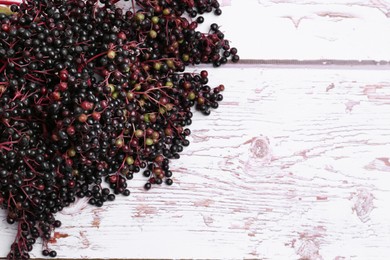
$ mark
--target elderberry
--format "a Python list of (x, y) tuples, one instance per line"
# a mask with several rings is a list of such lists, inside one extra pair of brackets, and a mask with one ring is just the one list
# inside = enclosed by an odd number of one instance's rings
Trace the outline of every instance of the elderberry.
[[(88, 203), (100, 208), (108, 201), (114, 201), (117, 195), (130, 196), (128, 181), (133, 179), (134, 174), (141, 172), (145, 179), (144, 189), (148, 190), (160, 184), (173, 185), (170, 159), (179, 159), (184, 147), (188, 146), (194, 108), (204, 115), (209, 115), (223, 99), (223, 84), (213, 88), (208, 85), (209, 72), (184, 73), (187, 66), (205, 63), (218, 67), (230, 61), (239, 62), (238, 50), (231, 47), (216, 23), (211, 24), (210, 31), (204, 33), (197, 30), (199, 24), (204, 23), (204, 13), (222, 14), (218, 0), (169, 1), (136, 0), (135, 12), (122, 10), (116, 6), (117, 0), (52, 0), (46, 1), (24, 0), (22, 4), (9, 6), (13, 14), (0, 14), (0, 205), (7, 212), (7, 222), (18, 227), (17, 235), (8, 255), (8, 259), (29, 259), (28, 254), (39, 237), (47, 245), (55, 229), (60, 228), (62, 223), (54, 216), (79, 198), (88, 198)], [(45, 248), (42, 252), (43, 256), (57, 257), (57, 252)]]

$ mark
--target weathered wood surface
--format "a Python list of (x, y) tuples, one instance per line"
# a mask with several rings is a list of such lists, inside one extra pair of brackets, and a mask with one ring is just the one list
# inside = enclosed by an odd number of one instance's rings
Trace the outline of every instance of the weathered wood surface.
[[(99, 209), (93, 208), (81, 201), (58, 215), (63, 224), (50, 245), (63, 258), (229, 258), (337, 260), (358, 259), (390, 259), (390, 74), (387, 67), (256, 66), (241, 68), (229, 66), (210, 71), (211, 84), (226, 83), (225, 99), (218, 110), (208, 117), (197, 115), (194, 121), (191, 147), (186, 148), (181, 159), (171, 163), (175, 173), (175, 184), (171, 187), (162, 186), (146, 192), (142, 189), (143, 177), (138, 175), (131, 185), (133, 194), (128, 198), (122, 198)], [(227, 37), (239, 48), (243, 59), (298, 60), (333, 59), (344, 60), (390, 60), (390, 1), (378, 0), (341, 0), (335, 1), (301, 0), (223, 0), (224, 15), (214, 20), (222, 25)], [(0, 211), (0, 256), (5, 256), (16, 231), (4, 222), (4, 213)], [(31, 256), (40, 257), (40, 245), (37, 244)]]
[[(282, 60), (287, 59), (310, 60), (326, 59), (390, 61), (390, 24), (390, 0), (329, 0), (325, 1), (319, 0), (220, 0), (223, 11), (223, 15), (219, 17), (209, 14), (205, 15), (207, 19), (200, 28), (207, 31), (211, 23), (215, 22), (221, 25), (221, 30), (226, 33), (226, 37), (231, 41), (233, 46), (238, 46), (242, 59), (273, 59)], [(131, 5), (131, 1), (125, 2), (125, 6)]]
[[(63, 257), (172, 258), (219, 258), (306, 259), (387, 259), (390, 254), (390, 154), (390, 73), (385, 70), (371, 70), (331, 68), (253, 68), (222, 68), (212, 72), (211, 84), (226, 83), (225, 99), (217, 111), (207, 118), (197, 115), (193, 125), (192, 145), (185, 150), (181, 159), (173, 162), (175, 185), (170, 188), (164, 186), (145, 192), (140, 188), (144, 180), (141, 176), (130, 186), (134, 187), (131, 198), (122, 198), (98, 210), (80, 202), (58, 215), (64, 224), (55, 235), (57, 239), (50, 245)], [(15, 231), (2, 222), (2, 237), (0, 251), (4, 254)], [(40, 256), (37, 244), (33, 256)]]
[(313, 0), (222, 0), (224, 14), (216, 19), (217, 23), (223, 25), (222, 29), (226, 32), (227, 37), (239, 48), (241, 57), (248, 59), (316, 59), (390, 60), (390, 37), (389, 33), (390, 29), (390, 0), (331, 0), (327, 1)]

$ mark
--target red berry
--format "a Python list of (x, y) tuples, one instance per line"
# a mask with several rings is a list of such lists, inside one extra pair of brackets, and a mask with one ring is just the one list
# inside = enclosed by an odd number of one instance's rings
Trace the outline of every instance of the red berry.
[(82, 114), (78, 117), (78, 121), (82, 123), (85, 123), (87, 121), (88, 117), (87, 115), (83, 114)]
[(101, 117), (101, 113), (95, 111), (95, 112), (92, 113), (92, 117), (95, 121), (99, 121)]
[(56, 91), (52, 93), (52, 98), (57, 101), (61, 99), (61, 96), (60, 92)]
[(9, 24), (4, 23), (3, 25), (2, 23), (2, 30), (6, 32), (8, 32), (10, 28)]
[(65, 82), (60, 82), (59, 85), (59, 90), (64, 91), (66, 91), (68, 87), (67, 83)]
[(83, 101), (81, 104), (81, 108), (85, 110), (89, 110), (93, 109), (94, 104), (90, 102), (86, 101)]
[(76, 131), (74, 127), (72, 126), (68, 126), (67, 130), (67, 134), (71, 136), (73, 136), (74, 135)]
[(117, 181), (118, 180), (116, 175), (111, 175), (109, 178), (110, 183), (116, 183)]
[(125, 38), (127, 38), (125, 33), (123, 32), (119, 32), (117, 37), (120, 39), (125, 40), (127, 39)]

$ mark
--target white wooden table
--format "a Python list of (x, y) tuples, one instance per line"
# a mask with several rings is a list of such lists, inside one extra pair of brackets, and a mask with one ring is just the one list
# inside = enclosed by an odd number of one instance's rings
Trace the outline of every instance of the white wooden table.
[[(390, 0), (223, 0), (223, 16), (205, 22), (218, 21), (226, 35), (239, 50), (242, 61), (241, 65), (229, 65), (216, 69), (208, 67), (211, 85), (226, 84), (225, 98), (219, 109), (206, 118), (196, 113), (192, 129), (191, 145), (184, 151), (181, 159), (172, 162), (175, 183), (172, 187), (162, 186), (145, 192), (142, 187), (145, 180), (140, 173), (131, 184), (133, 194), (127, 198), (121, 197), (99, 209), (87, 205), (86, 201), (80, 201), (56, 216), (64, 223), (56, 232), (51, 248), (57, 250), (60, 258), (162, 258), (295, 259), (326, 260), (359, 259), (366, 260), (390, 258), (390, 64)], [(7, 224), (1, 211), (0, 256), (5, 256), (16, 232), (15, 228)], [(36, 244), (31, 256), (40, 257), (41, 244)]]

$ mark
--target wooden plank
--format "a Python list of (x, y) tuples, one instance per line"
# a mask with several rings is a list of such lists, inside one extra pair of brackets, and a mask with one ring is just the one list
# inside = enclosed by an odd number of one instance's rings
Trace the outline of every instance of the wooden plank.
[[(293, 59), (302, 60), (334, 59), (339, 60), (372, 60), (379, 61), (383, 60), (390, 61), (390, 35), (385, 32), (390, 32), (390, 0), (333, 0), (329, 1), (309, 0), (220, 0), (223, 12), (223, 16), (205, 15), (206, 21), (199, 29), (204, 32), (208, 31), (210, 24), (215, 22), (221, 25), (221, 29), (230, 41), (232, 46), (237, 46), (242, 59), (289, 60)], [(131, 1), (122, 3), (126, 6), (131, 6)]]
[(310, 0), (221, 0), (223, 7), (223, 15), (217, 18), (205, 19), (207, 27), (212, 20), (222, 25), (221, 29), (225, 32), (226, 37), (231, 40), (233, 46), (237, 46), (241, 57), (245, 59), (296, 59), (300, 60), (317, 59), (390, 60), (390, 37), (387, 33), (390, 29), (390, 0), (334, 0), (330, 1)]
[[(50, 247), (58, 251), (59, 257), (73, 258), (177, 258), (337, 259), (386, 259), (390, 254), (390, 212), (389, 208), (390, 184), (390, 74), (385, 70), (346, 69), (338, 67), (307, 68), (286, 66), (264, 68), (249, 66), (243, 69), (226, 68), (210, 71), (210, 85), (226, 83), (225, 98), (219, 109), (206, 118), (196, 113), (193, 125), (192, 143), (184, 152), (180, 160), (172, 162), (175, 183), (172, 187), (162, 186), (146, 192), (142, 190), (143, 176), (137, 176), (131, 184), (133, 194), (128, 198), (122, 198), (99, 209), (90, 207), (82, 200), (58, 215), (63, 224)], [(15, 231), (3, 222), (4, 215), (1, 211), (1, 231), (0, 256), (4, 256)], [(32, 256), (39, 257), (40, 246), (36, 245)]]

